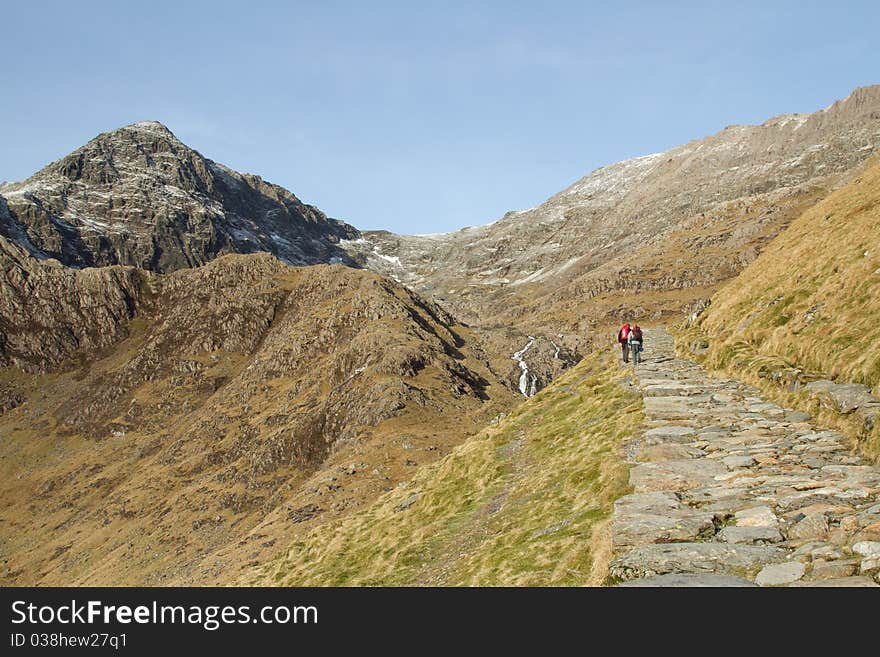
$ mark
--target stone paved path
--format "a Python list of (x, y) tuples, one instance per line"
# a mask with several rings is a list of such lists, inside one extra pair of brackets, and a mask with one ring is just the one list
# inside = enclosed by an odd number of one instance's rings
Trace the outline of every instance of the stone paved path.
[(735, 380), (711, 378), (698, 364), (675, 357), (673, 340), (664, 329), (646, 330), (646, 360), (636, 368), (639, 388), (644, 395), (646, 422), (642, 434), (626, 447), (627, 458), (634, 463), (629, 478), (635, 492), (616, 501), (612, 522), (613, 557), (609, 572), (625, 586), (747, 586), (759, 585), (876, 586), (880, 578), (880, 468), (869, 465), (848, 449), (844, 436), (812, 424), (807, 413), (790, 411), (762, 398), (758, 390)]

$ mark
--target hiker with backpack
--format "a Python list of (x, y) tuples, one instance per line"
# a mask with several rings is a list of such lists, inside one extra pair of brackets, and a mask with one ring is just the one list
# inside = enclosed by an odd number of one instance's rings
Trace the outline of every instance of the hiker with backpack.
[(619, 330), (617, 338), (622, 350), (622, 358), (624, 363), (629, 363), (629, 353), (630, 349), (628, 341), (631, 329), (629, 323), (625, 323)]
[(641, 328), (637, 325), (635, 325), (629, 330), (627, 341), (632, 353), (633, 364), (637, 364), (641, 362), (641, 358), (640, 354), (643, 349), (643, 336)]

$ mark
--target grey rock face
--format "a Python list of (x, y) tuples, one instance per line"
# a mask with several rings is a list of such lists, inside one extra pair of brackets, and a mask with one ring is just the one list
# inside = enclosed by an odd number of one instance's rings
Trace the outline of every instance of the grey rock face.
[(46, 371), (77, 352), (86, 355), (123, 339), (128, 333), (128, 323), (151, 295), (151, 272), (120, 266), (79, 270), (63, 267), (56, 261), (33, 258), (21, 248), (0, 235), (0, 365), (16, 367), (26, 371)]
[(353, 263), (338, 246), (339, 239), (356, 239), (360, 233), (344, 222), (327, 218), (319, 209), (303, 203), (287, 190), (249, 174), (241, 174), (208, 159), (181, 143), (162, 123), (142, 122), (103, 134), (24, 181), (5, 185), (0, 196), (0, 234), (39, 258), (51, 257), (71, 267), (92, 267), (121, 264), (162, 272), (200, 265), (223, 253), (270, 252), (289, 264)]

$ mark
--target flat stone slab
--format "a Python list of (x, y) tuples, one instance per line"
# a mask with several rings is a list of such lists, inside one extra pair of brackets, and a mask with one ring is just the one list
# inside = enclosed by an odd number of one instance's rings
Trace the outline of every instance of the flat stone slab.
[(812, 581), (843, 578), (855, 575), (859, 568), (859, 564), (858, 560), (852, 559), (844, 559), (827, 562), (821, 559), (812, 561), (810, 573), (805, 578)]
[(762, 566), (784, 560), (786, 550), (769, 546), (737, 545), (721, 543), (671, 543), (639, 546), (611, 562), (609, 571), (612, 576), (624, 580), (674, 573), (709, 573), (741, 575), (746, 572), (759, 570)]
[(785, 510), (795, 510), (818, 503), (836, 503), (859, 500), (869, 498), (870, 492), (866, 489), (853, 489), (843, 490), (838, 487), (827, 486), (822, 488), (809, 490), (778, 497), (778, 504)]
[(841, 483), (855, 483), (866, 486), (876, 485), (880, 485), (880, 470), (871, 466), (843, 465), (827, 465), (822, 468), (822, 473), (830, 475), (830, 478), (837, 480)]
[(791, 584), (792, 587), (878, 587), (878, 584), (868, 577), (864, 576), (854, 576), (850, 577), (838, 578), (810, 581), (798, 581)]
[(753, 505), (755, 501), (744, 499), (749, 493), (747, 488), (741, 487), (738, 480), (736, 488), (731, 485), (715, 485), (681, 492), (683, 497), (687, 502), (702, 504), (711, 504), (714, 510), (736, 510)]
[(665, 443), (663, 444), (651, 445), (642, 449), (637, 456), (637, 460), (655, 462), (674, 460), (682, 460), (705, 457), (707, 452), (692, 446), (683, 444), (671, 443)]
[(702, 391), (704, 387), (691, 384), (678, 383), (673, 379), (669, 379), (658, 382), (653, 382), (648, 385), (643, 384), (642, 388), (643, 392), (646, 397), (676, 397), (682, 395), (687, 395), (694, 391)]
[(714, 460), (702, 458), (700, 459), (673, 460), (656, 463), (645, 463), (635, 466), (630, 472), (630, 482), (636, 492), (644, 492), (664, 490), (676, 491), (699, 487), (713, 482), (715, 476), (728, 471), (724, 465)]
[(747, 409), (751, 412), (758, 412), (775, 411), (784, 412), (784, 410), (776, 404), (771, 402), (757, 402), (749, 403)]
[(785, 563), (771, 564), (764, 566), (757, 576), (755, 582), (761, 586), (775, 586), (789, 584), (802, 578), (807, 570), (805, 564), (797, 560)]
[(869, 557), (861, 561), (859, 568), (859, 573), (863, 575), (871, 575), (880, 573), (880, 557)]
[(644, 397), (644, 407), (645, 415), (652, 418), (665, 420), (684, 419), (693, 417), (698, 411), (696, 404), (697, 398), (691, 397)]
[(714, 514), (698, 510), (681, 503), (673, 492), (662, 492), (638, 493), (625, 496), (615, 502), (612, 520), (612, 543), (615, 550), (643, 544), (662, 542), (687, 542), (714, 534)]
[(736, 512), (735, 517), (736, 525), (740, 527), (777, 527), (779, 521), (777, 517), (769, 507), (765, 506), (757, 506)]
[(853, 552), (864, 557), (871, 558), (880, 558), (880, 542), (874, 541), (862, 541), (854, 544), (852, 547)]
[(781, 542), (783, 537), (779, 530), (773, 527), (767, 527), (729, 526), (722, 529), (718, 536), (718, 540), (729, 543), (746, 544), (771, 543)]
[(829, 529), (829, 523), (824, 513), (812, 513), (797, 522), (787, 530), (787, 535), (789, 539), (822, 539), (827, 536)]
[(750, 430), (727, 434), (717, 441), (730, 447), (745, 446), (757, 447), (758, 446), (768, 446), (768, 435), (760, 431)]
[(727, 575), (705, 574), (689, 574), (675, 573), (626, 581), (619, 584), (620, 587), (707, 587), (711, 588), (730, 587), (756, 587), (757, 585), (746, 579)]
[(646, 443), (651, 444), (656, 444), (669, 442), (680, 443), (688, 443), (693, 441), (696, 436), (696, 431), (693, 427), (681, 426), (662, 426), (649, 429), (644, 433), (643, 437)]
[(650, 404), (654, 406), (677, 405), (682, 404), (686, 404), (689, 397), (678, 395), (670, 395), (668, 396), (656, 396), (645, 399), (645, 404)]
[(876, 542), (880, 541), (880, 522), (876, 522), (867, 525), (856, 533), (853, 537), (853, 541), (858, 542), (867, 541), (872, 542)]
[(755, 460), (752, 456), (742, 455), (744, 456), (735, 455), (731, 456), (725, 457), (720, 460), (728, 467), (731, 468), (741, 468), (750, 467), (756, 464)]

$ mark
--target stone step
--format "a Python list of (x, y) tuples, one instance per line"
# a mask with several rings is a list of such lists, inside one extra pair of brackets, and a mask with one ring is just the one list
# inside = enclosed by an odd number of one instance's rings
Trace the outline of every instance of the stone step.
[(611, 576), (624, 580), (670, 573), (684, 573), (741, 575), (746, 574), (755, 576), (765, 565), (784, 561), (787, 553), (785, 549), (769, 546), (741, 545), (712, 542), (692, 542), (640, 545), (611, 562), (609, 569)]

